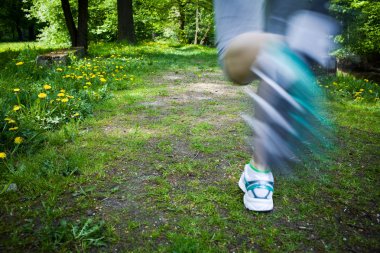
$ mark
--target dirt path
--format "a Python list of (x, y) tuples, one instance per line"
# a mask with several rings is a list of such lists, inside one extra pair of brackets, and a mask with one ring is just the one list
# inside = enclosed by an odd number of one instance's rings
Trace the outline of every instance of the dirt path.
[[(227, 211), (221, 206), (225, 205), (222, 200), (216, 201), (217, 196), (207, 193), (210, 186), (213, 191), (218, 191), (218, 187), (229, 185), (229, 191), (233, 191), (235, 196), (228, 194), (240, 211), (244, 210), (240, 202), (242, 196), (236, 185), (241, 167), (249, 156), (249, 150), (244, 147), (244, 125), (239, 115), (244, 108), (242, 87), (233, 86), (223, 80), (222, 72), (208, 72), (199, 77), (189, 73), (170, 73), (152, 80), (158, 87), (148, 85), (144, 98), (127, 106), (128, 110), (122, 110), (114, 117), (109, 120), (107, 125), (102, 127), (103, 133), (111, 138), (129, 139), (133, 142), (122, 157), (116, 157), (114, 161), (108, 164), (106, 176), (97, 191), (101, 193), (112, 192), (97, 203), (96, 211), (107, 221), (113, 223), (120, 238), (119, 242), (112, 250), (132, 250), (167, 247), (170, 241), (174, 248), (179, 247), (172, 241), (181, 243), (201, 232), (207, 237), (213, 237), (221, 229), (208, 226), (192, 232), (187, 226), (196, 229), (195, 224), (198, 226), (208, 219), (211, 211), (214, 219), (220, 220), (227, 219)], [(229, 234), (230, 229), (226, 226), (223, 233)]]

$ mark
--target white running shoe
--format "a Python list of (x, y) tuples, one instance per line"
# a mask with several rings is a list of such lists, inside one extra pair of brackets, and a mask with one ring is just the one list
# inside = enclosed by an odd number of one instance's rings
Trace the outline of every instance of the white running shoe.
[[(273, 209), (273, 201), (272, 197), (274, 189), (274, 182), (272, 173), (270, 171), (266, 172), (259, 171), (255, 168), (249, 163), (245, 165), (244, 171), (242, 174), (238, 184), (241, 189), (245, 194), (243, 199), (245, 207), (250, 210), (257, 211), (263, 211), (261, 212), (270, 211)], [(253, 173), (249, 173), (248, 170), (253, 170)]]

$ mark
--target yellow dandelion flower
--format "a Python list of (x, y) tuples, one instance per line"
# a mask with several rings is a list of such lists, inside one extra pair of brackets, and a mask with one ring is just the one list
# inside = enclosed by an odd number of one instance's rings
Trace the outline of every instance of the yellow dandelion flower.
[(84, 76), (78, 76), (75, 78), (80, 79), (84, 78), (82, 77)]
[(6, 121), (13, 120), (11, 118), (7, 117), (3, 119)]
[(60, 92), (63, 93), (66, 91), (63, 89), (61, 89)]
[(13, 91), (15, 92), (19, 92), (20, 90), (20, 88), (14, 88)]
[(22, 108), (18, 105), (14, 105), (13, 107), (13, 111), (17, 111), (21, 109)]
[(14, 131), (18, 130), (18, 127), (13, 127), (8, 129), (10, 130), (8, 131)]
[(365, 90), (363, 89), (361, 89), (358, 91), (362, 92)]
[(368, 79), (364, 79), (365, 82), (369, 82), (369, 80)]
[(50, 90), (51, 88), (52, 87), (48, 84), (46, 84), (42, 87), (46, 90)]
[(90, 82), (86, 82), (86, 86), (87, 85), (91, 86), (93, 84)]
[(38, 96), (40, 99), (43, 99), (47, 97), (47, 94), (45, 93), (39, 93)]
[(102, 82), (106, 82), (106, 79), (102, 77), (103, 78), (100, 78), (101, 83)]
[(66, 103), (70, 100), (67, 98), (63, 98), (61, 101), (61, 102)]
[(58, 95), (56, 96), (61, 97), (65, 96), (65, 94), (61, 92), (61, 93), (56, 94)]
[(76, 113), (72, 116), (74, 117), (78, 117), (79, 115), (79, 113)]
[(61, 101), (61, 99), (59, 98), (57, 98), (56, 101)]
[(25, 63), (21, 61), (19, 62), (17, 62), (16, 65), (17, 66), (23, 65)]
[(24, 140), (22, 137), (17, 137), (14, 139), (14, 143), (18, 145), (22, 143)]
[(61, 72), (64, 70), (61, 68), (57, 68), (56, 71)]
[(5, 152), (0, 152), (0, 159), (5, 159), (7, 156)]
[(10, 118), (5, 118), (5, 120), (6, 120), (8, 124), (16, 124), (16, 121)]

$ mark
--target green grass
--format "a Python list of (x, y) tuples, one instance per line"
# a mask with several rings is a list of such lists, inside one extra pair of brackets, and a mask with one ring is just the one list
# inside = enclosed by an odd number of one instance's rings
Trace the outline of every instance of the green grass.
[[(242, 201), (243, 194), (236, 185), (243, 167), (250, 157), (244, 138), (250, 132), (238, 115), (251, 108), (240, 87), (234, 87), (224, 80), (217, 64), (215, 49), (194, 46), (172, 46), (168, 44), (148, 44), (132, 47), (121, 44), (98, 44), (91, 46), (89, 59), (72, 61), (71, 66), (80, 66), (96, 59), (105, 69), (123, 64), (127, 80), (112, 80), (109, 84), (111, 97), (92, 104), (92, 112), (79, 121), (71, 121), (54, 130), (48, 130), (37, 147), (22, 152), (0, 169), (0, 251), (30, 252), (43, 251), (51, 252), (88, 251), (108, 252), (116, 250), (138, 252), (156, 251), (163, 252), (263, 252), (346, 251), (371, 252), (379, 248), (379, 171), (380, 104), (330, 96), (327, 106), (335, 125), (336, 147), (323, 158), (310, 159), (296, 168), (296, 174), (292, 176), (276, 176), (275, 209), (272, 213), (256, 213), (245, 210)], [(52, 67), (43, 74), (33, 76), (33, 83), (60, 77)], [(18, 188), (14, 193), (1, 190), (11, 183), (16, 183)], [(106, 72), (109, 77), (114, 72)], [(11, 80), (6, 74), (4, 79)]]
[(13, 42), (9, 43), (0, 43), (0, 53), (7, 51), (18, 51), (23, 50), (29, 48), (35, 49), (43, 47), (42, 45), (41, 45), (37, 42)]

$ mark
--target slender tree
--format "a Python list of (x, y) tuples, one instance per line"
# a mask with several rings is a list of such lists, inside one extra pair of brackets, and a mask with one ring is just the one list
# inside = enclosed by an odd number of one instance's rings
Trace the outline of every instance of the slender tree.
[(198, 44), (198, 40), (199, 26), (199, 10), (198, 1), (196, 5), (195, 21), (195, 31), (194, 40), (194, 44)]
[(72, 13), (70, 5), (69, 0), (61, 0), (62, 9), (64, 14), (66, 25), (68, 29), (70, 35), (71, 43), (73, 47), (84, 47), (87, 51), (88, 43), (88, 0), (78, 0), (78, 28), (76, 27)]
[(118, 40), (120, 41), (127, 40), (128, 42), (133, 44), (136, 43), (136, 39), (134, 25), (133, 13), (132, 0), (117, 0), (118, 20)]

